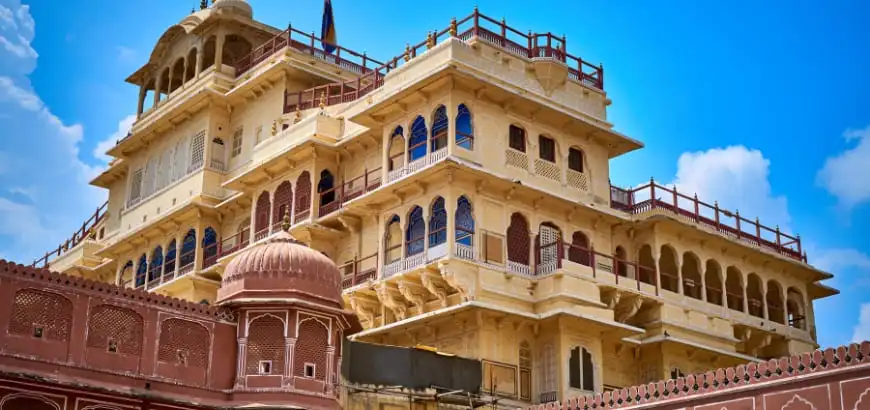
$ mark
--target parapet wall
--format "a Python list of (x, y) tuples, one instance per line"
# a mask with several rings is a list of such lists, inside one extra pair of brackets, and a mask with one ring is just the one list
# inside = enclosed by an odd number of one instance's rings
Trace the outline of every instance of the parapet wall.
[(171, 395), (181, 393), (180, 388), (196, 390), (195, 395), (222, 399), (224, 390), (232, 387), (236, 368), (236, 325), (233, 312), (217, 307), (202, 305), (51, 272), (47, 270), (24, 266), (0, 260), (0, 369), (4, 372), (19, 372), (49, 378), (70, 377), (92, 386), (101, 386), (110, 390), (116, 387), (148, 389), (157, 394), (162, 391)]
[(681, 378), (627, 388), (621, 390), (533, 406), (529, 410), (645, 409), (673, 409), (724, 410), (747, 409), (780, 410), (785, 409), (828, 410), (870, 410), (870, 341), (859, 344), (854, 344), (833, 349), (818, 350), (811, 353), (717, 370)]

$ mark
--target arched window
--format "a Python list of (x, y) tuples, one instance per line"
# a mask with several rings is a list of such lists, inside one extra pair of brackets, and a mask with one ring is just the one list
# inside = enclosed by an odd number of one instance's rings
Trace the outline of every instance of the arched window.
[(207, 227), (204, 232), (202, 243), (203, 251), (203, 268), (211, 267), (216, 262), (218, 253), (217, 244), (217, 235), (215, 230), (211, 227)]
[(397, 126), (391, 136), (388, 149), (388, 171), (400, 169), (404, 166), (405, 140), (403, 134), (403, 129), (401, 126)]
[(656, 285), (656, 274), (655, 261), (652, 254), (652, 249), (650, 245), (643, 245), (638, 254), (638, 276), (641, 282), (653, 285)]
[(317, 189), (320, 196), (320, 207), (333, 203), (336, 198), (334, 187), (334, 178), (332, 174), (329, 170), (325, 169), (321, 171)]
[(147, 272), (148, 268), (147, 263), (147, 256), (144, 254), (142, 254), (139, 259), (135, 279), (135, 286), (138, 287), (144, 286), (146, 279)]
[(729, 266), (726, 271), (726, 280), (725, 284), (727, 303), (728, 308), (737, 311), (744, 311), (744, 302), (742, 276), (740, 271), (736, 268), (732, 266)]
[(787, 314), (788, 324), (790, 327), (807, 330), (806, 323), (806, 317), (804, 301), (802, 294), (797, 289), (790, 287), (787, 291)]
[(474, 140), (472, 120), (469, 109), (463, 104), (459, 104), (457, 115), (455, 122), (456, 128), (456, 146), (473, 151), (473, 146)]
[(539, 155), (540, 159), (555, 163), (556, 161), (556, 145), (553, 139), (543, 135), (539, 135), (538, 141), (539, 145)]
[(122, 285), (126, 286), (126, 284), (130, 282), (134, 279), (133, 276), (133, 267), (134, 265), (132, 260), (128, 260), (122, 268), (120, 278)]
[(531, 390), (532, 382), (531, 378), (532, 364), (532, 350), (530, 344), (524, 340), (519, 344), (519, 368), (520, 380), (519, 387), (520, 399), (527, 401), (531, 399)]
[(512, 124), (509, 128), (509, 148), (525, 153), (526, 151), (526, 133), (524, 129), (518, 126)]
[(539, 231), (537, 240), (539, 251), (536, 256), (538, 265), (543, 267), (548, 272), (539, 272), (539, 274), (546, 273), (550, 273), (558, 267), (561, 261), (562, 253), (562, 243), (561, 232), (559, 228), (550, 222), (544, 222), (539, 227)]
[(412, 124), (408, 150), (409, 163), (426, 156), (427, 151), (427, 147), (426, 143), (427, 139), (427, 129), (424, 118), (422, 116), (418, 116)]
[(455, 213), (456, 227), (456, 234), (455, 239), (457, 244), (463, 245), (471, 247), (473, 244), (473, 239), (475, 231), (475, 225), (472, 206), (471, 202), (464, 196), (460, 196), (457, 202), (457, 208)]
[(303, 171), (296, 180), (296, 191), (294, 197), (294, 201), (293, 208), (295, 213), (294, 218), (294, 223), (302, 220), (306, 218), (310, 215), (311, 205), (311, 192), (312, 186), (310, 173), (307, 171)]
[(255, 236), (256, 240), (261, 239), (268, 235), (270, 216), (271, 202), (270, 193), (267, 191), (263, 191), (258, 197), (255, 210)]
[(776, 280), (769, 280), (767, 286), (766, 301), (768, 309), (768, 319), (777, 323), (785, 324), (785, 320), (782, 288)]
[(165, 258), (165, 262), (164, 275), (169, 275), (175, 271), (176, 263), (177, 247), (177, 243), (175, 239), (173, 239), (167, 248)]
[(445, 106), (441, 105), (434, 111), (431, 133), (431, 153), (446, 147), (448, 134), (448, 128), (449, 122)]
[(584, 168), (583, 153), (580, 149), (572, 147), (569, 150), (569, 156), (568, 167), (572, 170), (580, 173), (584, 173)]
[(432, 247), (442, 244), (446, 242), (447, 216), (444, 198), (439, 196), (432, 203), (429, 222), (429, 246)]
[(763, 318), (764, 316), (764, 309), (762, 283), (760, 278), (756, 273), (751, 273), (748, 275), (747, 288), (747, 298), (749, 314), (756, 317)]
[(582, 231), (577, 231), (572, 234), (572, 242), (568, 254), (568, 259), (572, 262), (584, 265), (585, 266), (591, 266), (590, 249), (588, 238)]
[(682, 272), (683, 290), (684, 294), (695, 299), (701, 300), (702, 298), (701, 276), (700, 269), (700, 261), (694, 253), (690, 252), (686, 252), (683, 257)]
[[(629, 270), (629, 266), (627, 258), (627, 254), (625, 250), (622, 246), (617, 246), (615, 250), (614, 257), (615, 266), (617, 275), (624, 277), (629, 277), (628, 270)], [(632, 273), (632, 278), (634, 276)]]
[(575, 346), (571, 351), (569, 362), (569, 387), (579, 389), (591, 392), (594, 391), (594, 366), (591, 353), (586, 348)]
[(661, 257), (659, 263), (659, 269), (662, 282), (662, 289), (677, 293), (678, 291), (678, 279), (677, 256), (675, 250), (671, 247), (664, 244), (661, 248)]
[(722, 275), (721, 268), (715, 260), (711, 259), (707, 261), (705, 272), (706, 292), (707, 301), (713, 305), (722, 306), (723, 302), (723, 291), (721, 275)]
[(236, 232), (237, 234), (237, 238), (234, 245), (241, 247), (246, 246), (250, 238), (250, 231), (251, 219), (247, 218), (238, 225)]
[(421, 253), (425, 247), (425, 223), (423, 219), (423, 211), (421, 207), (415, 206), (408, 215), (408, 224), (406, 232), (406, 255), (409, 256)]
[(292, 215), (291, 211), (293, 196), (292, 183), (289, 181), (283, 181), (277, 188), (274, 195), (274, 200), (272, 212), (272, 226), (280, 224), (285, 215)]
[(187, 58), (188, 68), (185, 74), (184, 81), (185, 83), (196, 76), (196, 61), (198, 52), (197, 48), (192, 48), (189, 52)]
[(149, 266), (148, 275), (148, 282), (153, 281), (160, 278), (162, 268), (163, 264), (163, 252), (162, 247), (158, 246), (153, 250)]
[(385, 250), (385, 263), (391, 263), (400, 260), (402, 256), (402, 233), (400, 223), (400, 219), (398, 215), (394, 215), (388, 220), (385, 232), (384, 242)]
[(183, 240), (180, 258), (180, 265), (182, 269), (190, 266), (194, 263), (196, 244), (197, 244), (195, 231), (192, 229), (190, 229), (185, 236)]
[(508, 261), (516, 263), (525, 266), (530, 266), (529, 254), (530, 248), (530, 235), (528, 222), (522, 214), (518, 213), (512, 213), (511, 220), (507, 232), (507, 241)]

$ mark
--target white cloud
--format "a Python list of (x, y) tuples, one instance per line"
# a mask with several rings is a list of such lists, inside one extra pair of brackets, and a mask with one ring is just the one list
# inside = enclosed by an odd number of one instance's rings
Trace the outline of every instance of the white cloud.
[(58, 118), (33, 90), (28, 75), (35, 68), (38, 55), (31, 47), (35, 25), (28, 6), (18, 4), (18, 0), (0, 0), (0, 36), (4, 41), (0, 41), (0, 126), (4, 134), (15, 138), (5, 138), (0, 157), (0, 247), (4, 257), (26, 264), (65, 240), (98, 205), (105, 200), (105, 192), (86, 184), (99, 170), (80, 158), (80, 145), (84, 136), (84, 128), (78, 123), (69, 124)]
[(856, 268), (862, 270), (870, 270), (870, 256), (858, 250), (851, 248), (838, 248), (836, 249), (826, 249), (815, 251), (810, 255), (815, 255), (810, 259), (811, 264), (824, 271), (829, 272), (841, 272), (850, 269)]
[(127, 62), (134, 61), (137, 54), (135, 50), (131, 48), (124, 46), (117, 46), (118, 56), (118, 60), (122, 62)]
[(860, 307), (858, 324), (853, 329), (852, 342), (860, 342), (870, 340), (870, 303), (863, 303)]
[(848, 210), (859, 204), (870, 201), (870, 178), (866, 177), (870, 174), (870, 126), (863, 129), (850, 129), (843, 134), (847, 142), (857, 141), (857, 145), (842, 152), (838, 155), (828, 158), (816, 177), (816, 182), (837, 198), (841, 207)]
[(116, 144), (116, 142), (123, 138), (127, 135), (136, 119), (136, 115), (131, 114), (121, 120), (118, 125), (118, 129), (106, 139), (97, 144), (93, 152), (94, 157), (106, 163), (108, 163), (111, 159), (111, 157), (105, 153)]
[(691, 196), (696, 192), (700, 200), (710, 203), (717, 201), (722, 208), (740, 212), (743, 217), (752, 220), (757, 216), (763, 224), (772, 227), (778, 224), (786, 232), (791, 219), (788, 209), (787, 199), (783, 196), (774, 195), (768, 178), (770, 163), (759, 150), (749, 149), (744, 146), (730, 146), (725, 148), (715, 148), (700, 152), (683, 153), (678, 160), (676, 177), (672, 184), (676, 184), (679, 191)]

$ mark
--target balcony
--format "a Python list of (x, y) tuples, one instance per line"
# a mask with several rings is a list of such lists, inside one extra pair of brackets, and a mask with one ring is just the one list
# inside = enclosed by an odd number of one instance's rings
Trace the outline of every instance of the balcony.
[[(604, 90), (604, 75), (602, 66), (595, 66), (566, 52), (566, 39), (549, 33), (543, 34), (526, 33), (506, 25), (504, 20), (500, 21), (483, 15), (476, 8), (472, 14), (458, 21), (454, 19), (447, 28), (430, 33), (426, 40), (412, 46), (407, 46), (405, 52), (370, 70), (365, 66), (354, 65), (360, 76), (352, 80), (320, 86), (297, 92), (286, 93), (284, 113), (314, 108), (320, 104), (330, 106), (357, 100), (383, 86), (386, 75), (447, 38), (454, 37), (466, 42), (481, 41), (515, 56), (533, 61), (554, 61), (565, 65), (570, 79), (592, 88)], [(310, 45), (305, 45), (315, 55), (323, 59), (335, 58), (339, 61), (345, 61), (322, 51), (313, 51), (316, 42), (314, 38), (309, 38)], [(277, 40), (274, 45), (265, 45), (265, 50), (270, 50), (286, 44), (286, 40)], [(246, 63), (237, 68), (238, 73), (250, 63)], [(364, 57), (354, 53), (351, 57), (357, 59)], [(262, 56), (266, 51), (257, 53)], [(362, 60), (364, 64), (369, 60)]]
[(339, 266), (339, 270), (342, 274), (342, 283), (341, 281), (342, 290), (346, 290), (367, 282), (376, 279), (377, 275), (377, 265), (378, 253), (360, 258), (356, 258)]
[(65, 253), (79, 245), (89, 238), (98, 239), (102, 239), (102, 233), (94, 232), (95, 227), (105, 219), (108, 205), (107, 201), (99, 206), (93, 215), (83, 223), (81, 228), (62, 244), (58, 246), (56, 250), (54, 249), (45, 253), (41, 258), (34, 260), (31, 266), (35, 267), (39, 265), (43, 267), (48, 267), (49, 263), (49, 259), (59, 257)]
[(340, 184), (336, 187), (325, 190), (319, 193), (320, 205), (318, 209), (318, 216), (321, 217), (328, 215), (338, 210), (347, 203), (365, 194), (378, 189), (381, 185), (381, 167), (370, 171), (368, 170), (364, 171), (362, 175)]
[(801, 262), (807, 263), (807, 255), (803, 252), (799, 235), (793, 236), (781, 232), (779, 227), (771, 228), (760, 223), (758, 219), (752, 221), (743, 217), (737, 212), (721, 209), (716, 202), (712, 205), (690, 196), (677, 192), (676, 187), (667, 188), (652, 180), (646, 185), (631, 189), (622, 189), (611, 185), (611, 208), (633, 215), (642, 215), (658, 211), (673, 215), (682, 221), (706, 227), (725, 237), (748, 244), (753, 247), (762, 248)]

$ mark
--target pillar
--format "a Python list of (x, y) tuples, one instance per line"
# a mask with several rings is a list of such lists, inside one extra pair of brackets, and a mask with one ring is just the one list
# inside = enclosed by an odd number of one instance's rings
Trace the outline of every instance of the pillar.
[(183, 62), (183, 70), (182, 77), (181, 82), (182, 80), (182, 85), (184, 85), (188, 79), (187, 80), (187, 75), (189, 63), (187, 56), (185, 56)]
[(325, 375), (326, 390), (327, 396), (332, 396), (334, 391), (335, 386), (333, 382), (334, 361), (335, 353), (335, 346), (327, 346), (326, 350), (327, 356), (327, 367)]
[(157, 105), (160, 101), (160, 96), (162, 84), (162, 74), (161, 76), (159, 72), (158, 73), (155, 83), (154, 95), (153, 104), (156, 108)]
[(448, 156), (454, 155), (456, 147), (456, 131), (457, 105), (454, 100), (452, 91), (448, 98), (446, 109), (448, 120), (448, 131), (447, 142)]
[(215, 57), (215, 64), (217, 72), (220, 72), (222, 67), (223, 61), (223, 54), (222, 56), (224, 41), (225, 43), (225, 36), (223, 33), (216, 36)]
[(743, 312), (748, 314), (748, 295), (747, 290), (748, 278), (743, 277), (744, 280), (742, 285), (743, 303)]
[(139, 96), (138, 94), (137, 111), (137, 118), (143, 113), (144, 109), (144, 101), (146, 94), (147, 90), (145, 88), (145, 82), (143, 82), (143, 83), (140, 87)]
[(701, 296), (703, 301), (706, 302), (707, 300), (706, 277), (706, 264), (701, 265), (702, 263), (698, 257), (700, 278), (701, 280)]
[(383, 273), (383, 267), (386, 261), (385, 243), (384, 239), (386, 230), (385, 224), (383, 218), (383, 213), (376, 216), (375, 222), (377, 225), (377, 231), (378, 235), (377, 238), (378, 242), (377, 261), (377, 267), (378, 273), (377, 278), (381, 280)]
[(661, 292), (661, 281), (660, 266), (659, 262), (661, 254), (661, 248), (650, 245), (654, 262), (656, 294), (659, 295)]
[(181, 252), (182, 247), (184, 238), (182, 232), (176, 232), (176, 257), (174, 262), (175, 266), (173, 268), (173, 274), (177, 274), (180, 268)]
[(202, 270), (203, 264), (203, 257), (204, 253), (203, 251), (204, 227), (201, 219), (197, 220), (195, 229), (196, 235), (196, 241), (194, 261), (194, 265), (193, 270), (198, 271)]
[(124, 263), (123, 258), (118, 258), (117, 261), (116, 266), (117, 264), (116, 271), (116, 277), (115, 284), (117, 285), (121, 285)]
[(761, 284), (761, 299), (763, 314), (764, 319), (770, 320), (768, 319), (770, 318), (769, 313), (767, 301), (767, 288), (766, 290), (767, 285), (764, 281)]
[(198, 48), (196, 53), (195, 70), (195, 78), (199, 78), (200, 75), (202, 70), (202, 63), (204, 44), (200, 44), (199, 48)]
[[(447, 237), (446, 239), (448, 255), (452, 256), (455, 255), (456, 243), (455, 239), (456, 237), (456, 218), (455, 220), (457, 205), (457, 198), (452, 189), (445, 198), (446, 225), (447, 231), (446, 233)], [(452, 147), (452, 143), (447, 146)], [(453, 137), (447, 136), (451, 138)]]
[(246, 349), (247, 337), (240, 337), (237, 339), (238, 349), (237, 372), (235, 383), (235, 389), (245, 388), (243, 381), (245, 380), (246, 358)]
[(686, 296), (684, 288), (683, 275), (682, 269), (683, 263), (683, 255), (678, 252), (674, 248), (674, 253), (676, 265), (676, 271), (678, 283), (677, 290), (680, 295)]
[(174, 65), (171, 65), (168, 74), (168, 81), (167, 90), (166, 95), (167, 93), (167, 98), (172, 91), (172, 87), (174, 76)]
[(294, 337), (285, 337), (285, 353), (286, 361), (284, 374), (285, 382), (283, 383), (285, 387), (294, 388), (294, 378), (293, 374), (294, 364), (294, 358), (295, 344), (297, 339)]

